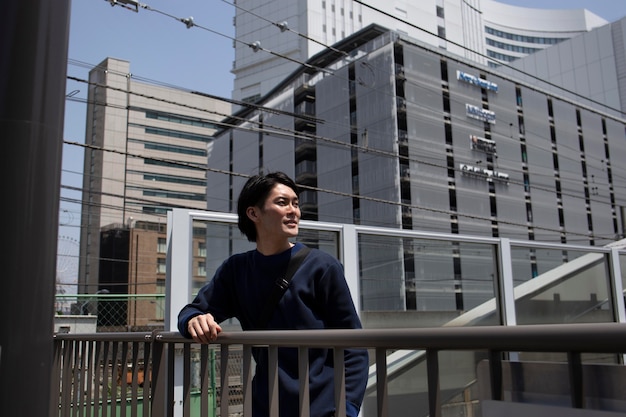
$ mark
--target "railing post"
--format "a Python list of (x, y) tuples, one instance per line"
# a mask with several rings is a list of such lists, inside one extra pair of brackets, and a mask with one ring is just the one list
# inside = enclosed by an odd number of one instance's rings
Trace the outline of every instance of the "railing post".
[(183, 417), (190, 417), (190, 407), (191, 371), (191, 344), (186, 342), (183, 346), (183, 356), (182, 361), (183, 367), (182, 386), (183, 390), (182, 403), (182, 413)]
[(167, 366), (165, 352), (165, 344), (160, 340), (160, 336), (156, 335), (153, 339), (152, 347), (153, 355), (153, 361), (151, 381), (151, 417), (166, 417), (166, 412), (167, 397), (166, 393), (167, 389), (166, 368)]
[(345, 349), (336, 347), (333, 349), (334, 361), (334, 374), (335, 408), (335, 417), (346, 417), (346, 396), (345, 373)]
[(387, 417), (388, 413), (388, 394), (387, 355), (387, 349), (383, 348), (376, 348), (376, 377), (377, 399), (377, 417)]
[(440, 385), (438, 351), (434, 349), (428, 349), (426, 353), (427, 357), (427, 370), (428, 392), (429, 414), (430, 417), (441, 417), (441, 404)]
[[(221, 344), (220, 365), (220, 369), (221, 373), (220, 378), (220, 403), (220, 415), (224, 416), (228, 415), (229, 395), (229, 373), (228, 369), (229, 355), (229, 345), (225, 344)], [(250, 363), (246, 364), (245, 353), (245, 347), (244, 350), (243, 374), (242, 379), (244, 395), (244, 415), (251, 415), (251, 403), (246, 405), (245, 398), (245, 393), (248, 388), (246, 375), (251, 372), (249, 371)]]
[(298, 350), (299, 372), (300, 377), (299, 380), (299, 417), (310, 417), (310, 404), (309, 381), (309, 349), (306, 347), (299, 347)]
[(584, 408), (583, 374), (582, 367), (581, 356), (581, 352), (568, 352), (568, 361), (569, 375), (571, 399), (572, 408)]
[(490, 350), (489, 353), (489, 366), (490, 376), (491, 398), (494, 400), (501, 401), (503, 398), (503, 387), (502, 364), (502, 352)]
[(268, 347), (268, 382), (269, 414), (270, 417), (279, 417), (279, 392), (278, 369), (278, 348), (275, 344)]

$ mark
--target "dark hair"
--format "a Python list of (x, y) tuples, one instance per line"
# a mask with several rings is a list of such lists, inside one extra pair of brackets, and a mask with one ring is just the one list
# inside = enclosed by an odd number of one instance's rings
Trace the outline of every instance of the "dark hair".
[(247, 237), (250, 242), (255, 242), (257, 237), (256, 228), (255, 224), (248, 217), (246, 212), (249, 207), (256, 206), (260, 207), (272, 190), (278, 184), (282, 184), (292, 189), (298, 195), (299, 191), (294, 181), (283, 172), (272, 172), (272, 173), (256, 175), (249, 178), (245, 184), (239, 195), (237, 206), (238, 222), (238, 226), (241, 232)]

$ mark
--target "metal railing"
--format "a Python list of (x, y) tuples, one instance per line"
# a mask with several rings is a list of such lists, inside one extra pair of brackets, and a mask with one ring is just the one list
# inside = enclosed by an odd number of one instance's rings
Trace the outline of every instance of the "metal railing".
[[(427, 366), (428, 408), (414, 415), (442, 416), (441, 374), (439, 356), (441, 352), (484, 351), (489, 359), (488, 385), (492, 401), (503, 401), (506, 383), (503, 373), (503, 362), (513, 352), (562, 352), (567, 354), (571, 408), (585, 409), (588, 386), (584, 381), (582, 354), (626, 354), (626, 324), (612, 323), (585, 324), (425, 328), (416, 329), (267, 331), (233, 332), (221, 333), (214, 345), (198, 345), (174, 332), (66, 334), (55, 334), (55, 347), (52, 402), (50, 416), (151, 416), (155, 417), (252, 415), (251, 383), (253, 375), (252, 346), (267, 346), (270, 360), (270, 378), (275, 374), (279, 347), (298, 348), (301, 375), (308, 374), (307, 351), (311, 348), (333, 348), (335, 364), (335, 401), (338, 417), (345, 417), (343, 349), (355, 347), (371, 349), (375, 381), (375, 410), (369, 409), (367, 415), (389, 416), (387, 354), (391, 349), (424, 350)], [(301, 417), (309, 417), (308, 378), (300, 378)], [(270, 415), (278, 416), (278, 382), (276, 378), (270, 380)], [(233, 367), (229, 364), (234, 352), (241, 352), (242, 362)], [(233, 407), (233, 397), (242, 395), (241, 408)], [(175, 392), (176, 381), (182, 381), (182, 393)], [(232, 390), (234, 378), (242, 390)]]

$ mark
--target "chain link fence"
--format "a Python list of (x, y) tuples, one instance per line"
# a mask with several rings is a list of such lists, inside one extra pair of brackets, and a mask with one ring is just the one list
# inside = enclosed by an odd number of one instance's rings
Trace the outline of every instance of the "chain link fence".
[(165, 309), (165, 294), (118, 294), (100, 293), (98, 294), (57, 294), (55, 298), (55, 321), (60, 322), (67, 322), (80, 319), (95, 318), (96, 329), (93, 331), (104, 332), (142, 332), (156, 330), (163, 330)]

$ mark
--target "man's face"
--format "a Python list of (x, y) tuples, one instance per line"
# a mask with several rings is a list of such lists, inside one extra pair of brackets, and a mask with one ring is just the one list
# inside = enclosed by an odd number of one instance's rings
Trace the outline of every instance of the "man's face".
[(257, 217), (256, 225), (258, 239), (283, 239), (297, 236), (298, 232), (298, 226), (301, 213), (299, 207), (298, 198), (294, 190), (287, 186), (279, 183), (271, 191), (261, 207), (256, 209)]

